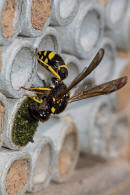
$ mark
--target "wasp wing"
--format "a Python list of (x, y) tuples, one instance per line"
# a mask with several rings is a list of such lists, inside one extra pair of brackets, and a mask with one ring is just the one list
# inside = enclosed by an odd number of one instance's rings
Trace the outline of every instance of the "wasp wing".
[(67, 88), (67, 89), (62, 92), (59, 97), (60, 98), (62, 97), (67, 93), (80, 82), (85, 78), (98, 66), (102, 59), (104, 55), (104, 50), (105, 49), (101, 48), (96, 55), (88, 67), (85, 67), (81, 73), (75, 78)]
[(69, 103), (80, 100), (85, 99), (96, 96), (108, 94), (118, 90), (124, 86), (127, 82), (127, 77), (125, 76), (118, 79), (114, 80), (113, 80), (109, 82), (96, 86), (90, 89), (87, 89), (71, 97), (70, 96)]

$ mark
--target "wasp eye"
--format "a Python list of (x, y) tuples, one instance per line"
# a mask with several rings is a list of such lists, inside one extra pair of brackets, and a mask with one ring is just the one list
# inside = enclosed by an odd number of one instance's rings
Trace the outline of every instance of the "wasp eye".
[(59, 77), (60, 75), (61, 80), (63, 80), (68, 76), (68, 72), (67, 68), (61, 67), (63, 68), (60, 68), (59, 72), (58, 70)]

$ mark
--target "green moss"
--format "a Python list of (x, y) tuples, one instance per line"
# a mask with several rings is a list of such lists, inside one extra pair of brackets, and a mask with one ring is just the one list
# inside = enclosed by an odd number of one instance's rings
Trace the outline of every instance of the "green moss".
[[(28, 98), (21, 104), (21, 105), (15, 116), (15, 118), (12, 131), (12, 140), (14, 144), (20, 146), (24, 146), (29, 142), (33, 142), (33, 137), (35, 132), (38, 125), (38, 122), (34, 120), (31, 120), (30, 115), (28, 109), (28, 107), (37, 107), (38, 105), (37, 103)], [(29, 119), (30, 117), (30, 121)]]

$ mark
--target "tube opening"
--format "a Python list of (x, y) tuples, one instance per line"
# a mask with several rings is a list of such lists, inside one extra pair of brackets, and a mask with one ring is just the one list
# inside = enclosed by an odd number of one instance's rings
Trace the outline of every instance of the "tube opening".
[(50, 8), (51, 4), (51, 0), (33, 0), (32, 4), (31, 17), (32, 25), (34, 29), (38, 30), (42, 30), (44, 26), (44, 25), (48, 19), (49, 15), (50, 17), (51, 12)]
[(9, 195), (13, 195), (20, 194), (20, 193), (24, 188), (28, 181), (29, 174), (28, 165), (28, 161), (24, 159), (22, 160), (18, 160), (14, 161), (9, 169), (7, 174), (6, 177), (6, 190)]
[(95, 128), (91, 133), (92, 133), (91, 138), (91, 143), (92, 153), (95, 155), (102, 155), (104, 157), (105, 154), (106, 156), (106, 150), (108, 149), (104, 147), (106, 147), (106, 143), (103, 142), (107, 142), (107, 137), (109, 138), (110, 131), (109, 120), (111, 121), (110, 118), (109, 109), (110, 109), (107, 103), (102, 103), (99, 107), (96, 112), (96, 117), (95, 115), (94, 122), (93, 121)]
[(109, 109), (111, 108), (109, 108), (107, 103), (102, 103), (104, 104), (101, 104), (97, 112), (95, 120), (96, 125), (100, 127), (101, 128), (105, 128), (105, 126), (109, 119), (108, 115), (109, 113)]
[(39, 52), (40, 51), (45, 50), (56, 51), (57, 53), (58, 49), (58, 45), (56, 37), (53, 35), (48, 35), (44, 36), (40, 42), (39, 46), (38, 47)]
[(72, 1), (68, 0), (60, 0), (60, 17), (64, 19), (68, 18), (72, 13), (74, 11), (77, 1), (75, 0), (70, 0)]
[(25, 47), (26, 48), (22, 48), (16, 55), (12, 65), (11, 76), (10, 74), (11, 80), (11, 82), (14, 89), (19, 90), (20, 87), (22, 86), (26, 86), (28, 82), (29, 82), (32, 77), (33, 70), (33, 66), (32, 64), (34, 63), (33, 59), (33, 55), (30, 49)]
[(121, 117), (123, 118), (118, 118), (114, 123), (112, 127), (110, 136), (108, 140), (106, 141), (108, 141), (110, 156), (115, 157), (116, 157), (116, 156), (121, 154), (125, 148), (126, 145), (128, 141), (128, 132), (129, 132), (128, 128), (128, 124), (126, 118), (125, 118)]
[(126, 14), (126, 12), (128, 5), (128, 0), (122, 0), (124, 1), (120, 0), (112, 0), (110, 4), (109, 10), (111, 23), (115, 25), (115, 24), (119, 22), (123, 19), (125, 14)]
[(6, 0), (6, 1), (3, 8), (2, 12), (1, 25), (2, 33), (5, 38), (7, 38), (12, 37), (15, 32), (15, 23), (14, 25), (15, 13), (17, 8), (17, 4), (16, 0)]
[(59, 174), (61, 178), (63, 178), (69, 175), (70, 173), (73, 169), (75, 165), (77, 160), (78, 146), (77, 134), (73, 132), (68, 134), (67, 134), (65, 138), (64, 139), (63, 144), (61, 148), (61, 150), (59, 154), (58, 163)]
[(100, 17), (99, 13), (95, 10), (90, 10), (85, 16), (81, 24), (80, 33), (80, 42), (81, 46), (85, 52), (88, 52), (92, 50), (96, 47), (100, 37), (101, 26), (100, 21)]
[(33, 177), (33, 184), (35, 185), (43, 183), (45, 183), (49, 176), (50, 176), (51, 172), (51, 159), (52, 161), (51, 152), (51, 148), (49, 144), (47, 144), (41, 151), (38, 159), (37, 162), (34, 172)]

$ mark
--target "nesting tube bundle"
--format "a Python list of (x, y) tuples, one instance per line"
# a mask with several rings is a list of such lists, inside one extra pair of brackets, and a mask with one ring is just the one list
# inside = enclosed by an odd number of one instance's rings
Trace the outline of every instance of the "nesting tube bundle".
[(72, 22), (73, 19), (77, 13), (79, 5), (79, 0), (53, 0), (52, 3), (51, 12), (52, 10), (52, 15), (50, 17), (50, 24), (53, 25), (57, 26), (58, 25), (66, 25)]
[(95, 54), (96, 49), (99, 48), (99, 45), (103, 35), (104, 29), (104, 25), (103, 14), (101, 10), (99, 5), (91, 3), (89, 5), (88, 2), (82, 1), (80, 4), (78, 12), (71, 24), (64, 26), (57, 27), (57, 29), (61, 38), (62, 50), (64, 53), (71, 54), (83, 59), (87, 59), (91, 58), (93, 54)]
[(24, 195), (26, 191), (28, 186), (28, 182), (30, 175), (30, 157), (28, 153), (24, 152), (20, 152), (12, 151), (4, 149), (1, 149), (0, 152), (0, 194), (6, 195), (10, 195), (19, 194)]
[[(110, 5), (112, 10), (111, 17), (114, 21), (112, 22), (114, 23), (111, 29), (106, 32), (107, 36), (111, 37), (115, 42), (118, 49), (130, 50), (130, 40), (129, 36), (130, 32), (130, 2), (128, 0), (120, 1), (116, 1), (112, 0)], [(115, 10), (119, 9), (118, 10), (118, 11)]]
[(104, 37), (104, 39), (103, 39), (100, 47), (103, 48), (104, 48), (105, 51), (104, 56), (101, 62), (94, 72), (94, 77), (96, 84), (100, 84), (104, 82), (106, 82), (112, 79), (113, 77), (114, 72), (116, 64), (116, 50), (114, 42), (109, 38)]
[(79, 153), (79, 145), (77, 131), (72, 119), (70, 116), (66, 116), (66, 118), (62, 119), (51, 119), (43, 125), (41, 127), (41, 123), (39, 123), (38, 130), (36, 134), (40, 136), (41, 134), (48, 137), (53, 141), (54, 145), (55, 155), (54, 168), (52, 178), (53, 181), (60, 183), (65, 181), (69, 178), (73, 171), (76, 165)]
[(22, 15), (21, 20), (22, 26), (22, 30), (21, 34), (26, 36), (35, 37), (40, 36), (45, 28), (49, 25), (66, 25), (72, 21), (76, 14), (78, 9), (78, 0), (73, 0), (69, 1), (63, 0), (62, 1), (58, 0), (47, 0), (43, 1), (35, 0), (24, 0), (22, 6)]
[[(79, 137), (80, 146), (80, 150), (84, 153), (88, 154), (89, 153), (100, 156), (106, 159), (110, 159), (110, 158), (118, 156), (119, 153), (121, 153), (127, 139), (128, 133), (128, 122), (126, 117), (124, 116), (120, 116), (118, 117), (112, 103), (111, 102), (109, 97), (106, 97), (102, 96), (104, 97), (94, 98), (86, 101), (86, 100), (80, 102), (79, 101), (77, 106), (75, 103), (71, 106), (71, 109), (67, 112), (72, 116), (78, 131)], [(79, 113), (83, 113), (80, 116)]]
[(5, 147), (17, 150), (26, 145), (30, 142), (33, 142), (33, 137), (38, 125), (36, 121), (32, 120), (31, 120), (28, 109), (29, 106), (34, 106), (35, 104), (35, 102), (30, 102), (30, 100), (28, 98), (24, 97), (19, 99), (14, 99), (8, 98), (5, 106), (6, 112), (6, 118), (4, 124), (3, 134), (2, 139), (3, 137), (3, 141), (2, 145), (6, 146)]
[[(61, 45), (60, 40), (58, 36), (58, 33), (55, 28), (51, 27), (47, 27), (42, 34), (42, 35), (34, 39), (33, 44), (34, 49), (36, 49), (37, 47), (38, 51), (48, 50), (53, 51), (55, 51), (57, 53), (61, 53)], [(48, 80), (50, 75), (50, 74), (45, 68), (38, 64), (37, 65), (37, 72), (39, 76), (42, 80), (45, 80), (49, 82)]]
[[(78, 131), (79, 137), (80, 146), (80, 150), (85, 153), (91, 152), (93, 155), (95, 152), (95, 147), (98, 151), (100, 155), (100, 149), (96, 144), (95, 139), (97, 139), (99, 145), (100, 142), (96, 136), (97, 133), (99, 133), (99, 129), (96, 125), (96, 122), (95, 122), (98, 112), (100, 112), (100, 108), (104, 106), (106, 109), (104, 115), (104, 116), (107, 121), (107, 117), (109, 119), (111, 112), (111, 105), (108, 98), (106, 97), (98, 97), (100, 98), (96, 98), (85, 100), (78, 102), (78, 104), (74, 103), (71, 105), (71, 109), (69, 111), (65, 111), (68, 113), (72, 116)], [(82, 113), (82, 115), (79, 115), (79, 113)]]
[(8, 46), (6, 47), (2, 47), (1, 50), (1, 63), (0, 80), (1, 86), (0, 84), (0, 89), (7, 97), (11, 97), (18, 98), (22, 96), (24, 92), (22, 91), (20, 87), (22, 86), (26, 87), (30, 87), (32, 83), (34, 75), (36, 71), (36, 69), (33, 51), (33, 47), (31, 43), (29, 41), (18, 38), (19, 39), (15, 39), (15, 41)]
[(21, 30), (20, 18), (21, 10), (22, 0), (1, 0), (0, 5), (0, 45), (10, 44), (8, 43), (12, 41), (17, 37)]
[[(23, 151), (28, 151), (31, 157), (31, 167), (29, 184), (28, 189), (29, 192), (35, 192), (39, 191), (44, 188), (47, 187), (50, 182), (53, 171), (53, 166), (55, 154), (54, 147), (53, 143), (51, 139), (47, 137), (42, 136), (44, 137), (38, 136), (37, 138), (35, 135), (34, 142), (35, 143), (31, 143), (27, 145), (27, 146), (23, 148)], [(44, 127), (44, 124), (40, 124), (43, 125)]]
[(51, 9), (50, 8), (51, 4), (51, 0), (47, 1), (49, 0), (42, 1), (36, 0), (24, 0), (22, 4), (22, 13), (21, 20), (22, 30), (21, 34), (27, 36), (32, 37), (36, 37), (42, 35), (43, 31), (43, 28), (47, 28), (45, 27), (48, 26), (48, 18), (51, 13)]
[(116, 112), (116, 111), (110, 101), (111, 100), (104, 101), (105, 99), (103, 100), (99, 99), (99, 103), (96, 111), (91, 109), (91, 113), (93, 110), (94, 116), (91, 120), (89, 127), (89, 131), (88, 135), (89, 139), (89, 152), (90, 150), (92, 154), (101, 156), (102, 157), (106, 159), (109, 159), (113, 157), (117, 157), (118, 155), (122, 153), (122, 150), (126, 143), (125, 143), (127, 139), (128, 135), (128, 121), (126, 117), (124, 116), (120, 116), (119, 118)]

